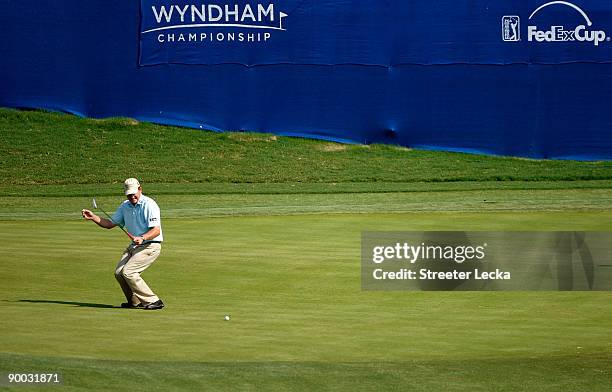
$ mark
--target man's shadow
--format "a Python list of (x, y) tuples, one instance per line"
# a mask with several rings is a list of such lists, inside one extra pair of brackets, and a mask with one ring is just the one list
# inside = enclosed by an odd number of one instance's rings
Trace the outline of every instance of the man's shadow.
[(88, 303), (68, 301), (43, 300), (20, 300), (17, 302), (36, 303), (45, 303), (54, 304), (71, 305), (81, 307), (104, 308), (120, 308), (114, 305), (104, 304)]

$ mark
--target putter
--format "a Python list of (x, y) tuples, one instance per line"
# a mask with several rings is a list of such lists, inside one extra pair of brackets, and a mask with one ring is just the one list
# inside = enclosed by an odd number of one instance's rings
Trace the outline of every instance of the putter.
[(121, 225), (114, 222), (108, 213), (107, 213), (100, 207), (98, 205), (95, 198), (94, 199), (93, 197), (92, 202), (94, 209), (98, 209), (112, 222), (116, 224), (120, 227), (123, 232), (132, 240), (134, 240), (135, 237), (131, 234)]

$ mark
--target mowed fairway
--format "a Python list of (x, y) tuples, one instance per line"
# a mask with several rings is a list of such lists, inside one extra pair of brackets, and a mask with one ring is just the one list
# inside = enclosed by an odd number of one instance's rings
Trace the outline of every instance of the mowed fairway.
[[(364, 292), (360, 285), (360, 237), (363, 230), (612, 230), (611, 194), (608, 189), (585, 190), (424, 193), (301, 195), (160, 195), (165, 241), (161, 258), (143, 275), (168, 306), (160, 312), (117, 309), (123, 298), (113, 276), (114, 265), (127, 242), (120, 230), (104, 231), (78, 218), (78, 208), (89, 207), (89, 197), (5, 197), (0, 208), (0, 233), (3, 243), (0, 264), (0, 368), (4, 371), (39, 371), (63, 373), (64, 385), (56, 390), (348, 390), (459, 391), (605, 391), (612, 389), (612, 296), (607, 292)], [(121, 201), (120, 197), (99, 197), (108, 211)]]

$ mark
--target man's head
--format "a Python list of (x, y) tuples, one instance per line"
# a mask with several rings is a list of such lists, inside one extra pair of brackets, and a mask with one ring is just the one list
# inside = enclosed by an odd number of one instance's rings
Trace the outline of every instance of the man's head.
[(142, 190), (139, 181), (135, 178), (127, 178), (124, 183), (124, 191), (127, 198), (134, 206), (138, 202), (142, 194)]

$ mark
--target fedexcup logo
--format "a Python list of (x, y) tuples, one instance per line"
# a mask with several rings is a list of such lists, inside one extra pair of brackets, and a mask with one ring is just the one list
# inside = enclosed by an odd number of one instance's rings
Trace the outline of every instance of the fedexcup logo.
[[(536, 25), (531, 25), (527, 26), (527, 40), (530, 42), (572, 42), (589, 43), (598, 46), (604, 42), (609, 42), (610, 38), (604, 30), (598, 30), (593, 28), (593, 23), (585, 11), (576, 5), (566, 1), (551, 1), (536, 8), (529, 16), (530, 21), (549, 7), (554, 6), (563, 6), (576, 12), (581, 16), (585, 23), (573, 26), (567, 28), (562, 25), (553, 25), (545, 30), (541, 29)], [(504, 16), (502, 19), (502, 39), (507, 42), (515, 42), (520, 41), (520, 18), (517, 16)]]
[(141, 34), (156, 34), (156, 40), (160, 43), (200, 42), (264, 42), (269, 40), (274, 32), (287, 31), (282, 22), (288, 15), (281, 11), (277, 10), (274, 3), (264, 4), (260, 3), (252, 4), (216, 4), (194, 3), (192, 4), (174, 4), (154, 5), (143, 11), (150, 13), (148, 20), (152, 20), (155, 25), (147, 27)]

